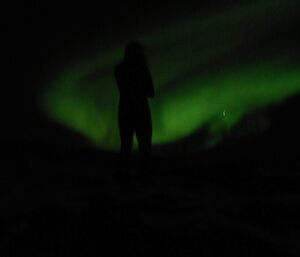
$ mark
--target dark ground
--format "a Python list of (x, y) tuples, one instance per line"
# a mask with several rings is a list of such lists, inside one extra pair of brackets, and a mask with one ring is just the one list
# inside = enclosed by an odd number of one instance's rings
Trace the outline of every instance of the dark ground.
[(148, 188), (140, 186), (138, 178), (139, 171), (135, 169), (133, 176), (133, 186), (127, 189), (118, 186), (113, 177), (113, 172), (116, 167), (116, 155), (102, 152), (89, 148), (53, 148), (38, 144), (7, 143), (5, 160), (3, 166), (7, 172), (1, 172), (1, 223), (0, 246), (1, 256), (177, 256), (300, 256), (300, 224), (299, 220), (300, 202), (300, 187), (299, 163), (295, 156), (288, 155), (275, 156), (283, 149), (269, 153), (262, 159), (263, 153), (257, 149), (258, 154), (251, 153), (251, 142), (241, 148), (223, 145), (217, 149), (192, 158), (171, 156), (163, 157), (155, 156), (153, 162), (157, 185)]

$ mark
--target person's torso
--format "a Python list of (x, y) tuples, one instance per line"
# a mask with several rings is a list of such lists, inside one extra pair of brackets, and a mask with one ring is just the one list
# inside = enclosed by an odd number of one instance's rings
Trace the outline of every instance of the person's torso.
[(123, 98), (124, 102), (126, 98), (127, 101), (136, 102), (141, 104), (147, 102), (147, 97), (145, 85), (147, 84), (145, 73), (145, 69), (146, 68), (141, 65), (123, 63), (118, 66), (119, 86), (120, 98)]

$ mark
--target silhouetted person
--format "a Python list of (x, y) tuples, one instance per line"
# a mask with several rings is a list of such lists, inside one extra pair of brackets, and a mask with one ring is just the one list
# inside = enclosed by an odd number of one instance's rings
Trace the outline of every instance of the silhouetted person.
[(150, 109), (148, 103), (148, 98), (154, 96), (154, 89), (152, 79), (148, 68), (143, 46), (137, 42), (131, 42), (126, 47), (124, 57), (121, 63), (115, 67), (115, 75), (119, 92), (119, 114), (118, 118), (121, 142), (120, 157), (120, 167), (119, 172), (128, 177), (129, 173), (134, 133), (136, 135), (138, 143), (139, 151), (142, 160), (144, 172), (151, 152), (151, 148), (152, 126)]

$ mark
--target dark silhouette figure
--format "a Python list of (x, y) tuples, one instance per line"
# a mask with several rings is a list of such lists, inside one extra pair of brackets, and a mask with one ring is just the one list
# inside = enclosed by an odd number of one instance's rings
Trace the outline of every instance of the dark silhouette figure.
[(150, 109), (148, 103), (148, 98), (154, 96), (154, 89), (152, 79), (148, 68), (143, 46), (137, 42), (131, 42), (126, 47), (124, 57), (121, 63), (115, 67), (115, 75), (119, 92), (119, 114), (118, 118), (121, 142), (120, 157), (120, 167), (119, 171), (128, 176), (129, 173), (133, 139), (134, 134), (136, 134), (141, 160), (143, 169), (145, 169), (151, 152), (151, 148), (152, 126)]

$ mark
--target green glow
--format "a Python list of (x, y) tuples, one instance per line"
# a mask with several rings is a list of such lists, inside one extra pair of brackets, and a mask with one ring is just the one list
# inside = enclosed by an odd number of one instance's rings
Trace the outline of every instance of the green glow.
[[(193, 14), (188, 18), (175, 21), (167, 21), (155, 29), (145, 29), (145, 34), (131, 35), (116, 42), (111, 49), (101, 50), (94, 57), (88, 57), (83, 60), (70, 60), (66, 69), (54, 78), (44, 89), (41, 95), (41, 105), (45, 112), (59, 122), (84, 135), (94, 144), (104, 149), (116, 151), (119, 147), (119, 136), (117, 124), (117, 115), (118, 93), (113, 74), (113, 66), (122, 58), (124, 45), (132, 38), (137, 38), (147, 46), (149, 51), (149, 64), (156, 90), (156, 97), (151, 102), (153, 122), (153, 144), (163, 144), (184, 138), (206, 125), (212, 136), (212, 142), (217, 140), (219, 134), (230, 130), (244, 115), (269, 105), (279, 103), (300, 91), (300, 67), (296, 64), (298, 49), (293, 49), (292, 54), (287, 47), (277, 50), (266, 57), (258, 53), (247, 59), (247, 53), (251, 48), (250, 42), (263, 42), (264, 38), (277, 29), (277, 24), (288, 17), (289, 10), (297, 4), (293, 1), (257, 1), (257, 3), (233, 8), (222, 13), (213, 13), (204, 17)], [(246, 49), (239, 50), (246, 45)]]

